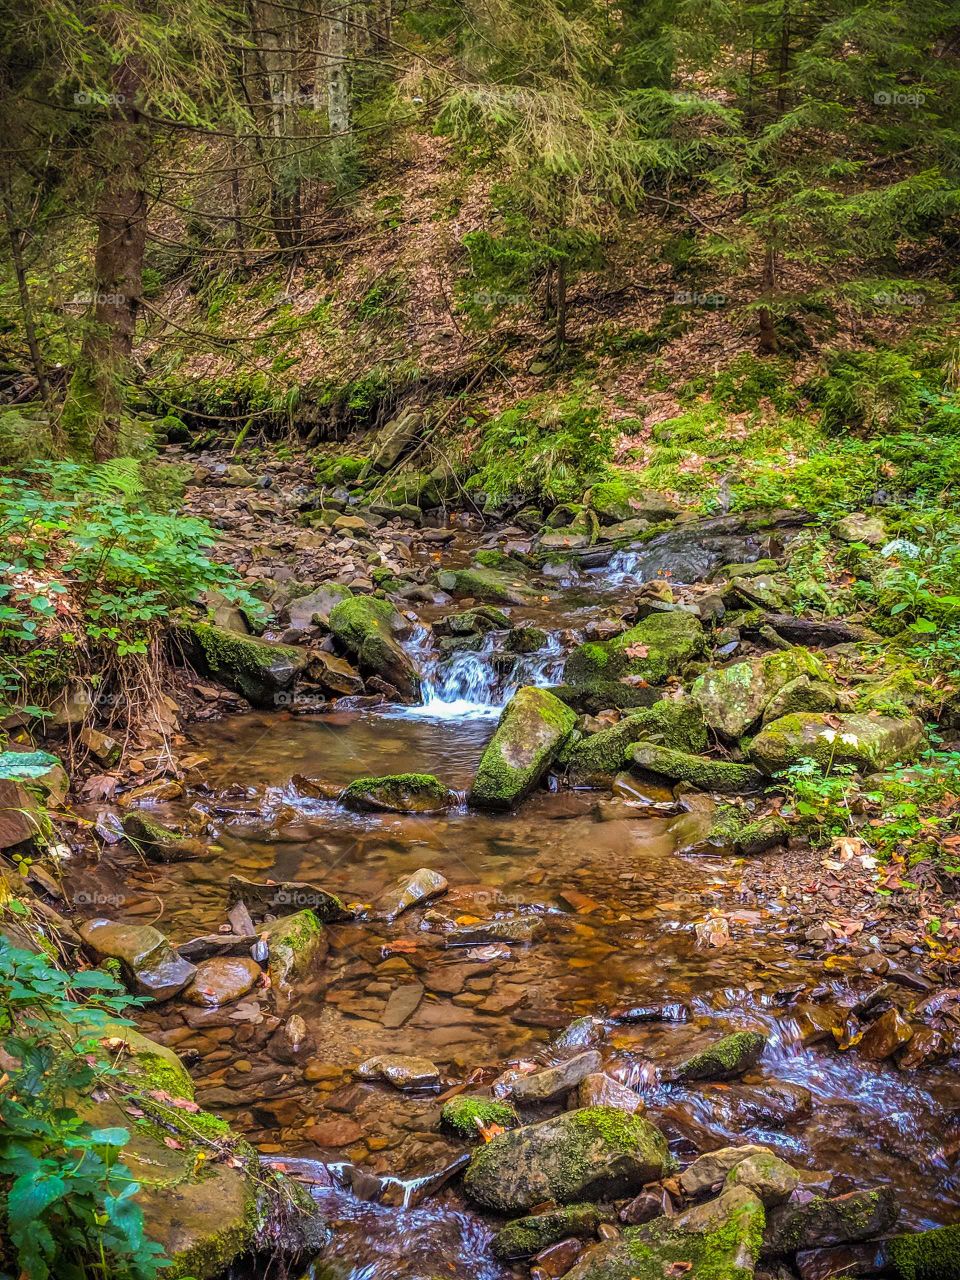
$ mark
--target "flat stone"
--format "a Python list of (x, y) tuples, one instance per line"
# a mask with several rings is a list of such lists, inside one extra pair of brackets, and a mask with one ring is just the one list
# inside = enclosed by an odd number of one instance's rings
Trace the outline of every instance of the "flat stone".
[(403, 1025), (419, 1006), (424, 994), (424, 987), (419, 981), (397, 987), (389, 997), (381, 1019), (384, 1027), (388, 1029), (396, 1029)]
[(403, 1055), (380, 1055), (367, 1060), (358, 1067), (357, 1073), (361, 1080), (384, 1080), (399, 1089), (422, 1089), (436, 1086), (440, 1078), (439, 1068), (430, 1060), (422, 1057)]
[(443, 875), (428, 868), (421, 868), (410, 876), (402, 878), (398, 885), (384, 893), (377, 901), (375, 909), (376, 916), (389, 922), (394, 920), (403, 912), (423, 902), (439, 896), (447, 891), (448, 882)]
[(260, 980), (262, 973), (260, 966), (252, 958), (223, 956), (209, 959), (201, 962), (189, 986), (184, 989), (183, 997), (188, 1003), (204, 1007), (217, 1007), (234, 1002), (249, 992)]
[(159, 1001), (169, 1000), (191, 982), (197, 972), (196, 967), (180, 956), (161, 933), (152, 926), (127, 924), (104, 919), (95, 919), (80, 925), (79, 932), (84, 942), (99, 959), (108, 958), (119, 960), (126, 978), (138, 994), (148, 995)]
[(589, 1050), (557, 1066), (518, 1078), (510, 1083), (506, 1090), (507, 1094), (515, 1103), (542, 1103), (558, 1098), (577, 1086), (587, 1076), (598, 1071), (601, 1065), (601, 1055), (595, 1050)]

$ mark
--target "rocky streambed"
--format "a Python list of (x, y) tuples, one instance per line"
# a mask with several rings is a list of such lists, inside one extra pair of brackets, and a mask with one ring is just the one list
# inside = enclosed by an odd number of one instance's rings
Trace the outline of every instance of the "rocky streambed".
[[(928, 974), (920, 948), (871, 922), (838, 945), (821, 946), (797, 897), (797, 867), (819, 866), (776, 805), (772, 775), (799, 758), (845, 761), (866, 772), (922, 750), (924, 709), (894, 699), (859, 628), (793, 617), (779, 570), (800, 521), (795, 516), (654, 522), (611, 535), (446, 528), (385, 511), (347, 514), (337, 566), (313, 564), (329, 580), (304, 584), (302, 557), (331, 555), (330, 537), (305, 550), (299, 534), (273, 537), (292, 572), (278, 577), (274, 624), (259, 639), (226, 607), (181, 639), (195, 667), (182, 692), (195, 715), (178, 761), (81, 810), (101, 832), (101, 851), (72, 861), (65, 881), (86, 947), (157, 999), (141, 1016), (142, 1028), (188, 1064), (199, 1105), (228, 1119), (270, 1165), (305, 1183), (331, 1233), (312, 1275), (325, 1280), (533, 1277), (704, 1277), (958, 1274), (955, 1235), (909, 1235), (955, 1221), (956, 994)], [(251, 497), (250, 521), (277, 522), (282, 503)], [(249, 530), (234, 538), (239, 568), (251, 554)], [(790, 866), (790, 885), (753, 870)], [(223, 717), (231, 696), (255, 707)]]

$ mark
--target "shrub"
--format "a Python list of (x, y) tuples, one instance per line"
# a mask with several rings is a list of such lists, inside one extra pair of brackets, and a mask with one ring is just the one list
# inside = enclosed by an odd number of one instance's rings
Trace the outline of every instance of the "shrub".
[(837, 434), (852, 430), (869, 434), (893, 431), (917, 424), (923, 412), (920, 376), (907, 357), (897, 351), (879, 350), (838, 355), (831, 359), (825, 376), (812, 388), (815, 400), (821, 405), (825, 429)]

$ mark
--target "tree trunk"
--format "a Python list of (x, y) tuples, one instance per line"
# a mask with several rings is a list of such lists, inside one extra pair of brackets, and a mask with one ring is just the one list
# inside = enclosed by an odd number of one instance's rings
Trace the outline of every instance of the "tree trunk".
[(3, 180), (3, 204), (18, 292), (28, 349), (37, 381), (39, 393), (49, 416), (51, 435), (56, 446), (57, 442), (57, 424), (54, 417), (54, 409), (37, 334), (33, 309), (25, 268), (22, 233), (16, 224), (11, 180), (8, 173)]
[(71, 381), (64, 417), (65, 432), (73, 453), (103, 461), (117, 454), (124, 385), (129, 375), (137, 319), (142, 293), (142, 276), (146, 237), (147, 200), (144, 177), (149, 145), (148, 132), (136, 106), (141, 77), (130, 59), (117, 67), (111, 87), (112, 114), (98, 141), (103, 177), (95, 212), (97, 239), (94, 266), (92, 306), (82, 342), (78, 366)]
[(327, 76), (328, 123), (331, 134), (343, 138), (349, 135), (351, 127), (349, 87), (347, 65), (347, 44), (349, 9), (348, 0), (341, 0), (329, 18), (327, 48), (328, 55)]
[[(779, 352), (780, 345), (772, 312), (768, 306), (764, 305), (758, 309), (759, 333), (759, 348), (762, 354), (775, 354)], [(776, 249), (773, 244), (768, 244), (765, 253), (762, 283), (763, 296), (770, 299), (776, 291), (777, 275), (776, 269), (777, 257)]]

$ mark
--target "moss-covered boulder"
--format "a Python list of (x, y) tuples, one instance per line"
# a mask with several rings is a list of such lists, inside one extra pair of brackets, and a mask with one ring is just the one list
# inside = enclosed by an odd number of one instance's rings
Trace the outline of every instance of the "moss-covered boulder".
[(653, 705), (625, 716), (616, 724), (580, 740), (566, 752), (565, 759), (571, 784), (575, 786), (603, 785), (625, 767), (627, 749), (636, 742), (643, 741), (687, 752), (700, 752), (707, 748), (707, 732), (699, 705), (689, 698), (664, 698)]
[(952, 1225), (925, 1231), (908, 1233), (895, 1236), (884, 1243), (883, 1251), (890, 1275), (899, 1280), (960, 1280), (960, 1225)]
[(865, 713), (830, 715), (815, 713), (795, 713), (769, 723), (754, 738), (749, 749), (750, 758), (766, 775), (778, 774), (802, 759), (810, 758), (825, 769), (837, 764), (849, 764), (861, 770), (879, 770), (895, 763), (909, 763), (915, 759), (923, 744), (923, 724), (915, 717), (902, 719)]
[(520, 1120), (512, 1105), (489, 1098), (466, 1094), (460, 1094), (442, 1105), (440, 1117), (442, 1126), (464, 1138), (479, 1138), (481, 1127), (497, 1126), (503, 1129), (512, 1129), (519, 1126)]
[(551, 1199), (561, 1204), (622, 1195), (666, 1174), (672, 1166), (665, 1139), (658, 1129), (643, 1117), (605, 1106), (570, 1111), (542, 1122), (498, 1135), (473, 1155), (463, 1183), (470, 1198), (487, 1208), (507, 1213), (526, 1210)]
[(482, 635), (492, 630), (507, 629), (511, 626), (509, 617), (501, 611), (490, 605), (483, 605), (450, 615), (434, 624), (434, 634), (441, 636), (465, 636)]
[(127, 839), (150, 860), (160, 862), (174, 862), (205, 857), (209, 851), (202, 841), (181, 835), (160, 823), (142, 811), (134, 810), (123, 815), (122, 824)]
[(524, 575), (517, 570), (509, 570), (476, 566), (463, 569), (445, 569), (438, 572), (437, 583), (445, 591), (459, 597), (470, 597), (486, 603), (515, 605), (528, 604), (537, 600), (538, 594), (525, 580)]
[(329, 626), (335, 638), (357, 661), (362, 671), (380, 676), (394, 686), (405, 697), (413, 699), (419, 693), (419, 677), (412, 660), (398, 640), (409, 631), (409, 625), (399, 612), (388, 601), (371, 597), (354, 597), (340, 602), (330, 611)]
[(567, 684), (585, 686), (631, 679), (653, 685), (661, 684), (668, 676), (679, 674), (689, 662), (704, 655), (706, 647), (703, 626), (695, 615), (684, 610), (674, 610), (651, 615), (612, 640), (589, 642), (574, 649), (567, 659), (564, 670), (564, 680)]
[(60, 804), (69, 790), (69, 780), (58, 757), (45, 751), (0, 751), (0, 849), (10, 848), (25, 842), (46, 841), (51, 831), (46, 809), (48, 804)]
[(762, 720), (765, 724), (784, 716), (798, 712), (828, 712), (836, 710), (842, 706), (842, 696), (840, 690), (831, 683), (805, 675), (801, 675), (784, 686), (774, 696), (764, 709)]
[[(721, 803), (710, 816), (705, 830), (682, 848), (682, 852), (709, 856), (715, 855), (754, 856), (786, 843), (792, 833), (788, 821), (776, 813), (753, 815), (743, 807)], [(682, 823), (677, 823), (678, 829), (683, 830)]]
[(627, 748), (626, 756), (629, 767), (633, 770), (674, 781), (685, 781), (700, 790), (722, 794), (735, 794), (757, 790), (763, 783), (762, 775), (751, 765), (720, 761), (643, 742), (638, 742)]
[(890, 1231), (900, 1213), (891, 1187), (883, 1187), (875, 1190), (857, 1191), (831, 1198), (817, 1195), (802, 1203), (791, 1202), (769, 1211), (764, 1241), (764, 1252), (770, 1254), (789, 1254), (801, 1250), (832, 1246), (868, 1240)]
[(326, 939), (320, 919), (311, 909), (303, 909), (263, 926), (268, 948), (268, 974), (274, 987), (282, 990), (313, 975), (326, 952)]
[(434, 814), (446, 811), (455, 801), (455, 796), (434, 775), (410, 773), (358, 779), (348, 785), (339, 798), (344, 806), (359, 811), (399, 813)]
[(506, 706), (493, 737), (485, 749), (469, 795), (470, 802), (480, 808), (505, 810), (514, 806), (537, 785), (573, 730), (577, 719), (572, 710), (544, 689), (526, 687), (519, 690)]
[(670, 499), (658, 492), (641, 486), (628, 473), (619, 473), (594, 484), (584, 497), (585, 502), (596, 514), (601, 524), (609, 526), (632, 519), (643, 519), (649, 522), (658, 522), (674, 519), (680, 514), (680, 508)]
[(566, 1280), (659, 1280), (682, 1276), (686, 1280), (751, 1280), (760, 1251), (764, 1222), (764, 1210), (759, 1198), (740, 1186), (726, 1191), (717, 1199), (686, 1210), (675, 1217), (662, 1216), (643, 1226), (625, 1229), (621, 1239), (613, 1240), (587, 1252), (567, 1274)]
[(710, 1081), (732, 1079), (744, 1074), (760, 1060), (767, 1043), (766, 1037), (758, 1032), (741, 1031), (725, 1036), (704, 1050), (694, 1055), (679, 1066), (665, 1073), (674, 1082)]
[(706, 723), (719, 734), (731, 740), (737, 740), (760, 719), (765, 707), (787, 684), (804, 675), (826, 681), (827, 673), (820, 659), (806, 649), (796, 646), (707, 671), (695, 680), (691, 688), (691, 696), (701, 707)]
[(514, 1220), (498, 1231), (491, 1243), (491, 1251), (498, 1260), (506, 1262), (532, 1256), (561, 1240), (573, 1238), (587, 1240), (594, 1237), (601, 1220), (599, 1212), (594, 1205), (581, 1204), (564, 1206)]
[(249, 635), (244, 635), (207, 623), (196, 623), (182, 631), (191, 659), (203, 673), (215, 678), (259, 706), (275, 706), (288, 700), (290, 691), (307, 663), (307, 652), (294, 646), (275, 643)]
[(344, 599), (351, 598), (353, 593), (347, 585), (332, 582), (325, 583), (306, 594), (290, 598), (280, 612), (280, 617), (292, 627), (304, 631), (314, 626), (328, 626), (330, 614), (335, 606)]

